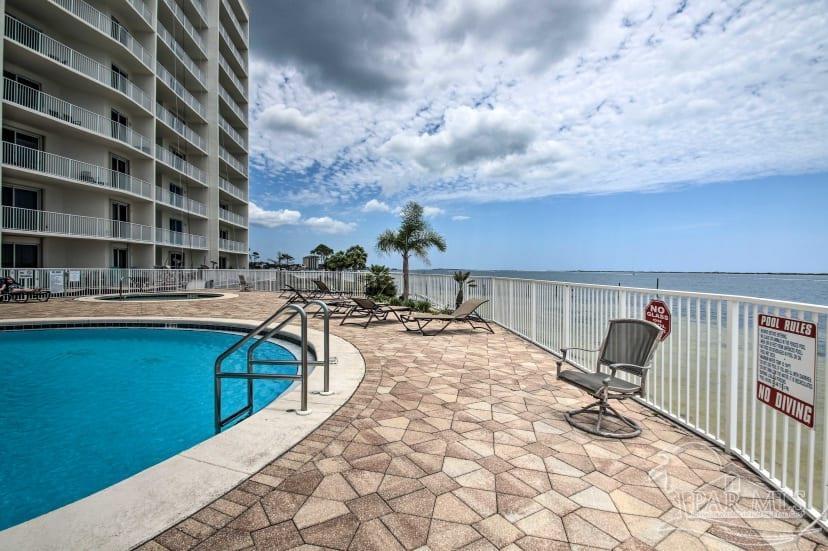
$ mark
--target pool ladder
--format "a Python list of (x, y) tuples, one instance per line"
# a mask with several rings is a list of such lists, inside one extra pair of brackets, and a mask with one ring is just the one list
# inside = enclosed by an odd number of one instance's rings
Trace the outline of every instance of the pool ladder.
[[(215, 362), (214, 385), (214, 416), (216, 433), (246, 415), (253, 414), (253, 381), (258, 379), (265, 380), (293, 380), (301, 382), (301, 408), (295, 412), (300, 415), (306, 415), (312, 412), (308, 408), (308, 367), (313, 366), (323, 366), (323, 389), (319, 395), (330, 395), (330, 367), (329, 328), (330, 312), (328, 307), (323, 301), (313, 300), (303, 305), (290, 303), (282, 306), (273, 314), (218, 356)], [(300, 358), (289, 360), (257, 359), (254, 355), (255, 350), (298, 316), (300, 320)], [(246, 405), (237, 411), (225, 417), (221, 415), (222, 395), (222, 384), (223, 379), (242, 379), (247, 381)], [(308, 361), (308, 309), (311, 305), (319, 307), (312, 315), (322, 314), (324, 322), (323, 331), (323, 360)], [(222, 372), (222, 362), (256, 336), (260, 337), (247, 349), (246, 372)], [(300, 365), (299, 373), (295, 374), (255, 373), (254, 365)], [(280, 317), (285, 317), (271, 328), (267, 328)]]

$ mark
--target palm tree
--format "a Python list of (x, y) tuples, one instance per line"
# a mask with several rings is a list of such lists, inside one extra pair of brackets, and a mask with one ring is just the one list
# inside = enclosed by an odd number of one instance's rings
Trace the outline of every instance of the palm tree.
[(403, 208), (401, 213), (402, 221), (398, 230), (386, 230), (377, 237), (376, 249), (381, 253), (389, 254), (395, 252), (401, 254), (402, 258), (403, 280), (403, 299), (408, 299), (409, 293), (409, 260), (412, 254), (421, 259), (424, 263), (429, 264), (428, 251), (432, 246), (443, 252), (447, 249), (444, 237), (437, 233), (424, 218), (422, 206), (413, 201), (407, 203)]
[(476, 281), (470, 278), (470, 272), (457, 271), (453, 275), (454, 281), (458, 283), (459, 287), (457, 295), (455, 308), (458, 308), (464, 302), (464, 289), (467, 285), (469, 288), (476, 287)]
[(328, 246), (324, 244), (318, 244), (314, 249), (309, 252), (312, 254), (320, 256), (323, 264), (324, 264), (327, 259), (327, 257), (333, 254), (334, 250)]

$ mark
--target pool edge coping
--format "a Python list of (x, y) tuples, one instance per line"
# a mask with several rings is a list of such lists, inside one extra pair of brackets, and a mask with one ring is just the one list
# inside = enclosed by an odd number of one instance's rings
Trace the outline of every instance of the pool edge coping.
[[(183, 299), (174, 301), (162, 300), (123, 301), (128, 302), (151, 303), (150, 304), (176, 302), (192, 302), (202, 300), (208, 300), (210, 301), (237, 298), (238, 294), (231, 292), (209, 289), (195, 289), (191, 291), (194, 294), (213, 294), (217, 296), (203, 298)], [(118, 302), (110, 298), (102, 298), (105, 297), (115, 297), (120, 295), (114, 293), (74, 297), (75, 301), (83, 302), (104, 303), (111, 303)], [(171, 291), (166, 293), (159, 292), (154, 294), (158, 295), (162, 294), (166, 295), (177, 294), (191, 294), (187, 291)], [(145, 295), (138, 292), (123, 293), (127, 296)], [(150, 296), (154, 293), (148, 293), (144, 296)]]
[[(297, 444), (349, 401), (365, 375), (365, 362), (357, 347), (341, 337), (330, 334), (330, 356), (338, 361), (331, 366), (331, 396), (322, 396), (313, 392), (322, 388), (323, 369), (312, 369), (309, 378), (309, 415), (301, 416), (294, 413), (300, 402), (300, 385), (295, 383), (260, 411), (229, 429), (123, 480), (81, 499), (0, 532), (0, 549), (72, 549), (76, 548), (121, 549), (137, 546), (188, 517), (234, 488)], [(261, 323), (253, 320), (225, 318), (142, 316), (106, 316), (101, 318), (75, 317), (11, 319), (0, 320), (0, 326), (13, 325), (32, 326), (76, 322), (89, 324), (157, 322), (166, 323), (196, 323), (220, 328), (229, 326), (253, 328)], [(322, 331), (308, 328), (309, 345), (317, 350), (322, 350)]]

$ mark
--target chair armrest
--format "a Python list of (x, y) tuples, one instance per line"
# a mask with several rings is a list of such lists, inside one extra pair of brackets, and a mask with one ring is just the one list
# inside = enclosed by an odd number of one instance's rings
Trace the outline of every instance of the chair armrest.
[(567, 362), (568, 351), (574, 350), (590, 352), (596, 352), (601, 349), (588, 349), (576, 347), (565, 347), (560, 349), (562, 354), (560, 358), (556, 360), (556, 374), (560, 375), (562, 365)]

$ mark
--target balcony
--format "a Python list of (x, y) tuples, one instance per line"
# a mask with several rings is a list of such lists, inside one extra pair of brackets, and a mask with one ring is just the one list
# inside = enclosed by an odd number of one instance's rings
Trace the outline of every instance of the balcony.
[(230, 81), (232, 82), (240, 96), (246, 100), (247, 98), (247, 89), (244, 83), (240, 80), (223, 55), (219, 54), (219, 65), (224, 71)]
[(186, 52), (183, 48), (162, 24), (158, 23), (157, 27), (158, 37), (171, 51), (184, 68), (188, 70), (195, 80), (204, 87), (205, 79), (204, 72)]
[(158, 119), (177, 134), (185, 139), (199, 149), (206, 153), (207, 149), (207, 141), (199, 135), (191, 128), (184, 123), (185, 122), (165, 108), (161, 104), (156, 104), (156, 114)]
[(223, 117), (219, 116), (219, 125), (222, 130), (242, 149), (246, 151), (247, 149), (247, 140), (227, 121)]
[(229, 36), (223, 25), (219, 22), (219, 33), (231, 55), (231, 58), (235, 61), (240, 72), (246, 76), (247, 74), (247, 65), (243, 56)]
[(206, 25), (207, 19), (207, 12), (202, 0), (189, 0), (189, 4), (193, 7), (195, 12), (198, 14), (201, 19), (202, 23)]
[(172, 74), (163, 67), (160, 62), (156, 62), (156, 75), (170, 90), (199, 116), (206, 121), (206, 110), (201, 102), (194, 97)]
[(83, 108), (19, 83), (4, 77), (3, 90), (3, 100), (7, 102), (52, 118), (65, 123), (71, 124), (105, 138), (115, 140), (147, 154), (152, 155), (151, 143), (146, 137), (130, 128), (92, 111)]
[(223, 87), (219, 85), (219, 97), (223, 100), (230, 110), (232, 112), (238, 117), (238, 121), (247, 127), (247, 114), (246, 110), (242, 109)]
[(244, 202), (247, 202), (247, 193), (227, 180), (223, 178), (219, 178), (219, 189), (225, 192), (231, 196)]
[(173, 0), (163, 0), (163, 2), (173, 14), (176, 20), (179, 22), (186, 33), (192, 40), (203, 55), (206, 55), (206, 46), (200, 32), (195, 28), (179, 5)]
[(115, 72), (110, 68), (50, 37), (6, 14), (5, 21), (5, 35), (8, 39), (53, 61), (58, 63), (115, 91), (130, 99), (151, 113), (151, 102), (150, 97), (130, 80)]
[(133, 7), (133, 8), (152, 29), (154, 19), (151, 11), (148, 7), (143, 0), (127, 0), (127, 3)]
[(165, 148), (160, 145), (156, 144), (156, 159), (162, 162), (166, 165), (174, 169), (180, 173), (201, 184), (207, 185), (206, 177), (206, 173), (202, 170), (176, 155), (171, 151)]
[(220, 220), (228, 222), (243, 227), (247, 227), (246, 218), (239, 214), (233, 212), (227, 209), (219, 208), (219, 216)]
[(2, 206), (2, 226), (4, 231), (19, 232), (29, 234), (75, 237), (144, 243), (153, 243), (153, 230), (151, 226), (102, 218), (36, 210), (6, 206)]
[(222, 146), (220, 146), (219, 151), (219, 157), (235, 170), (241, 175), (247, 177), (247, 167), (246, 163), (243, 163), (237, 159)]
[(238, 253), (246, 253), (248, 252), (246, 244), (242, 242), (225, 239), (219, 239), (219, 248), (220, 250)]
[(202, 249), (207, 249), (207, 241), (206, 236), (172, 231), (162, 228), (155, 228), (156, 232), (156, 236), (155, 240), (156, 244), (185, 248)]
[(207, 213), (207, 208), (205, 204), (176, 193), (164, 189), (156, 185), (156, 200), (161, 203), (174, 208), (193, 214), (206, 217)]
[(104, 189), (116, 190), (145, 198), (152, 199), (152, 187), (150, 183), (132, 176), (96, 165), (72, 159), (3, 141), (3, 166), (13, 170), (39, 174), (61, 180), (67, 180)]
[(235, 31), (240, 42), (246, 47), (248, 43), (248, 37), (247, 28), (240, 23), (235, 12), (226, 0), (222, 0), (222, 4), (228, 15), (228, 19), (230, 20), (232, 29)]

